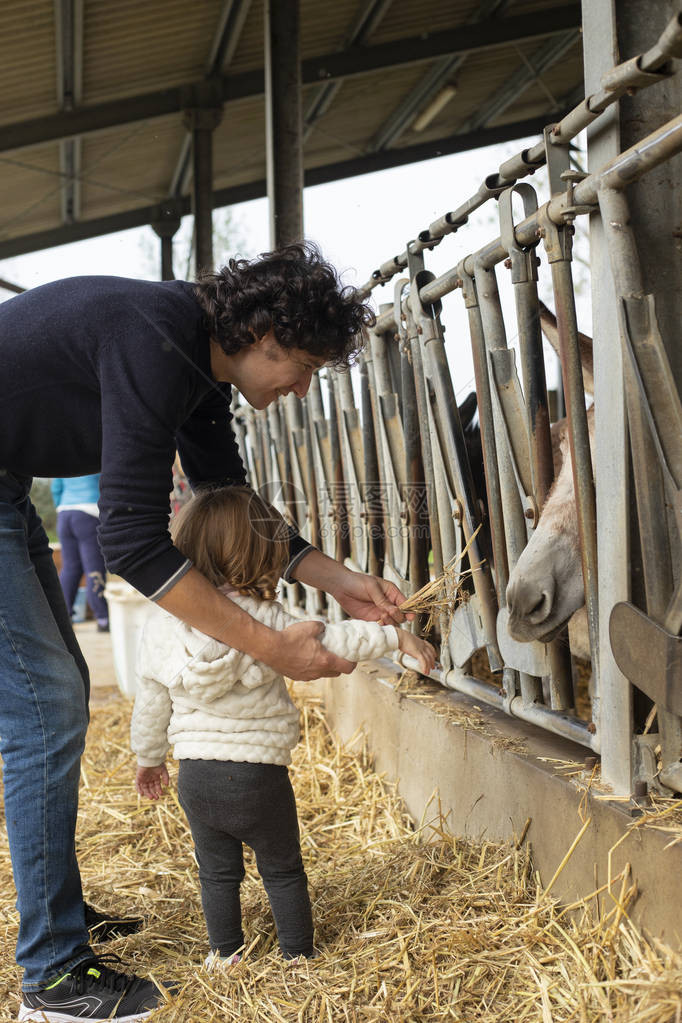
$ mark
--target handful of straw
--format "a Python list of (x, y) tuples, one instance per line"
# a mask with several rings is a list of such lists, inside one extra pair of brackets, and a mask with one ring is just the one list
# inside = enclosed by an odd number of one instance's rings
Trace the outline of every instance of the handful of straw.
[(443, 573), (437, 578), (430, 581), (400, 605), (400, 611), (428, 615), (425, 631), (429, 631), (436, 625), (440, 625), (443, 616), (448, 616), (462, 599), (461, 588), (464, 581), (480, 568), (480, 563), (464, 571), (459, 571), (457, 567), (467, 553), (481, 528), (480, 524), (472, 534), (463, 550), (453, 557), (444, 567)]

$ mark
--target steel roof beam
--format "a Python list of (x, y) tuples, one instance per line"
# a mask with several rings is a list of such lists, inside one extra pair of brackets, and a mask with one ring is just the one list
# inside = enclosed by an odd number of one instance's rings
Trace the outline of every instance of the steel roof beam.
[(0, 289), (7, 290), (14, 293), (19, 294), (23, 293), (26, 289), (24, 287), (11, 282), (4, 279), (0, 279)]
[[(225, 0), (206, 66), (205, 75), (207, 80), (220, 76), (228, 68), (236, 50), (252, 0)], [(184, 138), (171, 180), (169, 194), (175, 198), (187, 191), (191, 167), (191, 134), (187, 133)]]
[[(579, 38), (579, 32), (571, 29), (558, 35), (553, 42), (538, 49), (505, 81), (496, 88), (493, 98), (479, 110), (475, 116), (467, 121), (464, 127), (465, 131), (474, 131), (485, 126), (501, 114), (524, 93), (531, 84), (539, 79), (540, 75), (556, 64)], [(557, 101), (554, 107), (559, 107)]]
[[(368, 147), (369, 151), (375, 152), (395, 144), (417, 116), (437, 94), (443, 85), (459, 70), (466, 60), (468, 54), (459, 54), (439, 59), (405, 99), (396, 107), (383, 124)], [(510, 0), (481, 0), (478, 9), (468, 24), (481, 24), (500, 14), (508, 4)]]
[[(365, 45), (390, 8), (394, 0), (374, 0), (363, 9), (351, 28), (345, 39), (342, 51), (354, 45)], [(306, 142), (314, 129), (315, 124), (328, 110), (342, 85), (342, 80), (325, 83), (320, 87), (310, 101), (304, 120), (303, 142)]]
[[(57, 97), (61, 110), (70, 111), (82, 103), (83, 24), (83, 0), (55, 0), (55, 29), (57, 84)], [(71, 223), (80, 217), (81, 139), (76, 137), (60, 141), (60, 170), (64, 177), (64, 183), (61, 193), (61, 210), (63, 223)]]
[[(308, 187), (372, 172), (533, 135), (541, 133), (545, 125), (552, 122), (552, 115), (544, 114), (535, 118), (461, 135), (451, 135), (439, 140), (363, 156), (306, 170), (304, 174), (304, 185)], [(155, 206), (140, 208), (10, 239), (0, 241), (0, 260), (22, 254), (119, 231), (147, 225), (162, 219), (164, 207), (163, 203)], [(213, 194), (214, 209), (266, 196), (266, 183), (264, 179), (216, 190)], [(173, 213), (183, 217), (191, 212), (189, 196), (184, 196), (173, 203)]]
[(221, 74), (228, 68), (232, 61), (241, 37), (245, 22), (251, 6), (252, 0), (225, 0), (216, 34), (211, 49), (205, 72), (207, 78)]
[[(494, 48), (543, 36), (554, 35), (580, 26), (580, 5), (571, 4), (542, 12), (535, 12), (480, 25), (468, 26), (373, 46), (354, 46), (345, 51), (308, 59), (302, 62), (302, 80), (304, 85), (359, 75), (373, 71), (409, 65), (443, 56)], [(48, 142), (90, 132), (180, 112), (194, 105), (193, 91), (205, 89), (206, 81), (189, 86), (170, 88), (129, 98), (91, 105), (32, 120), (0, 126), (0, 152)], [(222, 102), (258, 97), (264, 94), (264, 72), (260, 70), (221, 77), (217, 82), (217, 91)]]

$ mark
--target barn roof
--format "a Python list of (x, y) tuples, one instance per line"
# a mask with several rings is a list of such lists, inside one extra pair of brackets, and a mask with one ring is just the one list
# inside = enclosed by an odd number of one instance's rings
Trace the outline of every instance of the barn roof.
[[(188, 138), (183, 112), (192, 106), (223, 104), (223, 117), (214, 135), (214, 199), (217, 207), (265, 195), (264, 62), (263, 0), (4, 0), (0, 70), (0, 258), (151, 222), (159, 205), (173, 198), (180, 213), (189, 212), (190, 166)], [(571, 107), (583, 95), (579, 3), (546, 0), (301, 0), (305, 184), (319, 183), (533, 133)]]

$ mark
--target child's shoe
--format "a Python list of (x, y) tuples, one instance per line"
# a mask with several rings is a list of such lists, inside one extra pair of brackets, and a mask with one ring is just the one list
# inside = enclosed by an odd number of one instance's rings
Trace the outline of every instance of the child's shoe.
[(242, 957), (240, 953), (235, 953), (229, 956), (221, 956), (219, 950), (215, 949), (209, 953), (204, 962), (204, 968), (209, 971), (225, 969), (240, 962)]

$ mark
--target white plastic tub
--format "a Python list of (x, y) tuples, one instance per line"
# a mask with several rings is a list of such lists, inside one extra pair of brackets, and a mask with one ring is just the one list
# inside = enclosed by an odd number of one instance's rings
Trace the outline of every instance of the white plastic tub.
[(121, 578), (115, 576), (109, 578), (104, 593), (108, 605), (110, 632), (112, 642), (115, 672), (119, 688), (124, 695), (130, 698), (134, 697), (137, 683), (135, 670), (138, 645), (141, 631), (148, 615), (155, 605)]

